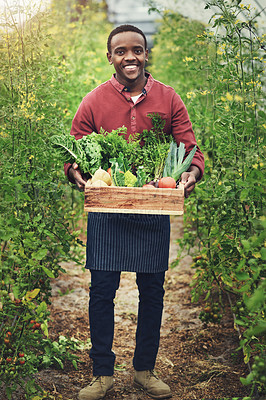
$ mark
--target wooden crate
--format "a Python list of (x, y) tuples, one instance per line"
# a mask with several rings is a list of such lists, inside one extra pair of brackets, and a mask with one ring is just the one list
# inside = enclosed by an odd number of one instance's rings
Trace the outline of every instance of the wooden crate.
[(150, 189), (139, 187), (117, 187), (113, 186), (109, 187), (91, 187), (89, 186), (85, 188), (85, 201), (84, 210), (90, 212), (124, 213), (147, 214), (176, 215), (182, 215), (184, 208), (184, 190), (183, 186), (176, 189), (160, 188)]

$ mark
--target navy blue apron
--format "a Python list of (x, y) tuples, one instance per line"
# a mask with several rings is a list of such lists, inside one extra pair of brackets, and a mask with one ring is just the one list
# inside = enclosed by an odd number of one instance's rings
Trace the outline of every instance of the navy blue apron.
[(111, 213), (88, 213), (87, 240), (87, 251), (86, 268), (90, 269), (106, 271), (126, 271), (142, 273), (156, 273), (164, 271), (168, 269), (170, 235), (170, 217), (166, 215), (129, 214)]

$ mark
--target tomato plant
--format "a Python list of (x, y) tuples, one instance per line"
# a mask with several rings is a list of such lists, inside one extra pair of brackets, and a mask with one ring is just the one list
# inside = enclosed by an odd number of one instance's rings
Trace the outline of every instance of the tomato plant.
[[(266, 127), (265, 122), (264, 101), (265, 93), (262, 89), (265, 79), (264, 71), (265, 35), (261, 34), (261, 28), (257, 22), (257, 16), (260, 12), (244, 2), (236, 1), (213, 0), (206, 2), (206, 9), (215, 10), (209, 27), (184, 18), (174, 11), (168, 10), (161, 14), (162, 22), (152, 53), (153, 64), (151, 70), (156, 78), (174, 86), (186, 103), (199, 146), (204, 153), (206, 165), (204, 179), (198, 183), (193, 195), (186, 201), (184, 236), (179, 242), (181, 247), (180, 254), (184, 249), (195, 250), (193, 266), (195, 273), (192, 285), (192, 298), (195, 302), (200, 298), (206, 302), (200, 315), (204, 324), (219, 322), (222, 312), (213, 312), (214, 305), (218, 301), (220, 310), (224, 308), (223, 299), (231, 295), (232, 310), (235, 316), (235, 322), (241, 334), (240, 349), (243, 353), (245, 363), (253, 362), (255, 356), (259, 353), (263, 363), (265, 352), (265, 321), (265, 307), (263, 290), (265, 277), (265, 218), (263, 212), (265, 208), (265, 198), (262, 193), (265, 182), (265, 164), (263, 142)], [(255, 383), (260, 386), (261, 392), (265, 391), (265, 383), (261, 378), (260, 372), (253, 372), (243, 383), (252, 385), (253, 392)], [(255, 361), (255, 370), (260, 371), (264, 369)]]
[[(63, 272), (62, 261), (72, 260), (82, 264), (84, 251), (75, 226), (82, 212), (82, 197), (67, 185), (62, 165), (55, 156), (49, 144), (49, 137), (69, 130), (71, 121), (82, 96), (100, 82), (93, 73), (87, 74), (90, 59), (90, 71), (105, 64), (105, 51), (100, 61), (94, 57), (96, 48), (104, 49), (108, 26), (103, 23), (105, 16), (99, 4), (93, 2), (81, 11), (94, 20), (90, 35), (79, 19), (80, 13), (72, 7), (67, 15), (65, 1), (57, 1), (40, 13), (35, 9), (21, 11), (25, 18), (23, 25), (19, 26), (16, 21), (16, 10), (11, 7), (1, 14), (0, 66), (1, 70), (0, 83), (1, 112), (0, 125), (1, 172), (0, 233), (1, 252), (0, 257), (0, 380), (6, 391), (6, 396), (9, 400), (17, 386), (24, 388), (26, 399), (40, 390), (32, 377), (43, 364), (48, 353), (49, 365), (55, 364), (62, 367), (65, 360), (70, 360), (76, 367), (76, 358), (70, 354), (74, 346), (60, 343), (60, 350), (49, 338), (49, 307), (51, 292), (51, 280)], [(79, 57), (79, 63), (71, 62)], [(53, 348), (53, 357), (49, 356)]]

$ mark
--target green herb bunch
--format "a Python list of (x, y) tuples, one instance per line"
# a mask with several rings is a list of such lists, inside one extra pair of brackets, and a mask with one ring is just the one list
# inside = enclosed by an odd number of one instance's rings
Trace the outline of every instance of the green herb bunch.
[(134, 163), (136, 167), (143, 166), (143, 172), (146, 174), (147, 180), (157, 180), (162, 177), (164, 167), (166, 158), (169, 150), (170, 144), (172, 140), (172, 136), (167, 134), (163, 130), (165, 125), (165, 121), (158, 113), (148, 114), (147, 116), (151, 118), (153, 127), (149, 130), (145, 129), (140, 136), (139, 141), (144, 144), (140, 147), (135, 155)]

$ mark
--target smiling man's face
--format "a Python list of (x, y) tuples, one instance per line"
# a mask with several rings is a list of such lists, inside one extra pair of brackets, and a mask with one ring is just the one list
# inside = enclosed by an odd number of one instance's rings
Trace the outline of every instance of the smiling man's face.
[(116, 34), (111, 41), (111, 53), (107, 53), (108, 61), (113, 64), (116, 71), (116, 78), (122, 85), (129, 86), (141, 84), (145, 82), (145, 63), (148, 59), (148, 51), (145, 47), (144, 39), (141, 34), (133, 31), (127, 31)]

